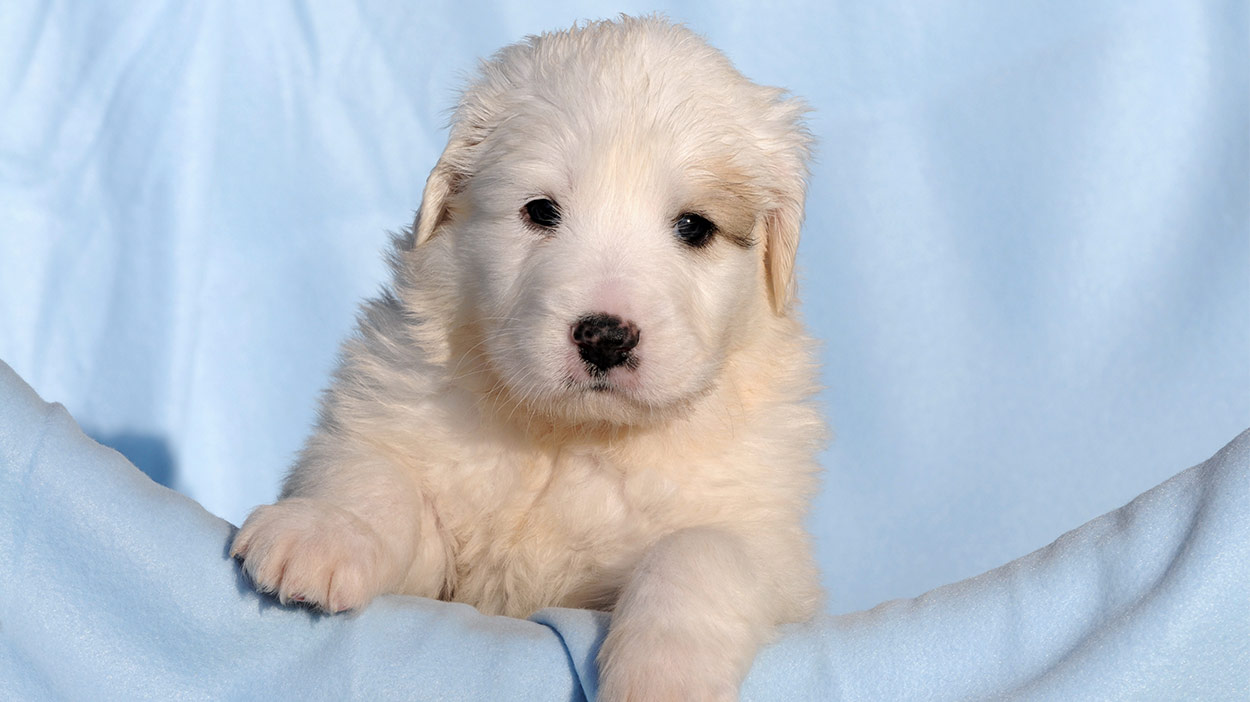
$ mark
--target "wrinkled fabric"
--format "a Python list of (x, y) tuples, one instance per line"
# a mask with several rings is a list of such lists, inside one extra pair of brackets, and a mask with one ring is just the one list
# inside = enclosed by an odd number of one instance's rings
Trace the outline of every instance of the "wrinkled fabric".
[[(0, 368), (0, 699), (288, 699), (593, 700), (597, 689), (594, 659), (608, 620), (601, 612), (547, 609), (528, 621), (482, 615), (469, 606), (401, 596), (383, 596), (356, 614), (325, 616), (255, 593), (227, 553), (235, 528), (187, 498), (153, 482), (117, 453), (86, 438), (62, 406), (45, 404), (4, 363)], [(788, 627), (779, 640), (761, 652), (743, 687), (743, 700), (775, 700), (1160, 699), (1245, 700), (1250, 689), (1250, 440), (1248, 430), (1209, 460), (1027, 556), (977, 577), (866, 611)]]
[(705, 35), (755, 81), (786, 87), (811, 103), (810, 128), (817, 141), (799, 262), (804, 316), (822, 345), (824, 395), (836, 437), (823, 459), (827, 475), (809, 520), (833, 612), (849, 612), (965, 578), (1025, 554), (1208, 456), (1250, 422), (1250, 7), (1239, 0), (964, 3), (844, 1), (770, 4), (660, 2), (525, 3), (297, 2), (57, 2), (0, 1), (0, 355), (47, 398), (66, 404), (90, 436), (117, 449), (151, 476), (234, 523), (278, 495), (278, 482), (309, 431), (341, 339), (349, 333), (358, 302), (385, 281), (386, 232), (408, 224), (446, 137), (447, 110), (477, 59), (528, 33), (571, 25), (575, 19), (660, 9)]

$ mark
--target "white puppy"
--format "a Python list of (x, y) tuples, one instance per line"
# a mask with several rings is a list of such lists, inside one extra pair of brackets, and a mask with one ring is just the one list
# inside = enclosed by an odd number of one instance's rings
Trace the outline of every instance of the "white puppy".
[(657, 18), (624, 18), (538, 36), (504, 49), (485, 64), (456, 109), (449, 144), (428, 180), (414, 228), (395, 242), (392, 286), (366, 306), (324, 402), (320, 424), (288, 478), (280, 502), (256, 509), (239, 532), (232, 548), (259, 589), (336, 612), (363, 606), (380, 593), (404, 593), (470, 603), (486, 613), (523, 617), (549, 605), (612, 610), (611, 630), (599, 656), (603, 700), (731, 700), (761, 643), (780, 625), (812, 616), (822, 596), (803, 523), (825, 428), (811, 401), (815, 376), (812, 345), (792, 311), (794, 265), (804, 201), (808, 141), (801, 103), (748, 81), (694, 33)]

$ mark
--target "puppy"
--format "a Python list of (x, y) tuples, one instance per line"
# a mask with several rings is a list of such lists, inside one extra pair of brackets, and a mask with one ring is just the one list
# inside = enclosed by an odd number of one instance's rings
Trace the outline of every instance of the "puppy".
[(825, 429), (811, 398), (816, 384), (811, 342), (793, 312), (795, 257), (804, 205), (809, 137), (802, 124), (803, 104), (746, 79), (695, 34), (660, 18), (624, 18), (537, 36), (504, 49), (485, 63), (456, 108), (448, 145), (429, 177), (415, 224), (394, 242), (392, 284), (366, 305), (323, 402), (321, 418), (275, 504), (258, 508), (240, 529), (231, 548), (258, 589), (334, 612), (363, 607), (377, 594), (402, 593), (470, 603), (485, 613), (523, 617), (548, 606), (610, 609), (612, 625), (598, 658), (604, 700), (733, 700), (758, 648), (782, 623), (804, 620), (820, 607), (818, 577), (803, 524)]

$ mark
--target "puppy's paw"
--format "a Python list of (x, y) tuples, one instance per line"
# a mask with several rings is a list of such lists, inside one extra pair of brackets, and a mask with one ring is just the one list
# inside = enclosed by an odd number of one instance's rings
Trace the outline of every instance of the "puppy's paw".
[(293, 498), (256, 509), (248, 518), (234, 539), (230, 555), (242, 561), (243, 567), (258, 590), (276, 595), (284, 604), (290, 601), (304, 602), (330, 612), (338, 612), (362, 607), (383, 590), (382, 577), (387, 556), (380, 538), (367, 524), (345, 510), (318, 500)]
[(621, 627), (635, 630), (611, 631), (598, 657), (600, 683), (598, 699), (605, 702), (734, 702), (738, 699), (739, 675), (728, 661), (716, 655), (716, 651), (708, 648), (708, 641), (701, 642), (656, 628), (638, 630), (634, 627)]

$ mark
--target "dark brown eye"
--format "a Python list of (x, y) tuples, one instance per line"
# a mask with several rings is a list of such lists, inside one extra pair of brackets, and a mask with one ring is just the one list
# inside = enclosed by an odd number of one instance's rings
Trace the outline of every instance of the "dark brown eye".
[(674, 230), (679, 239), (689, 246), (698, 248), (707, 244), (716, 230), (715, 225), (704, 217), (694, 213), (683, 213), (674, 224)]
[(561, 218), (560, 211), (557, 204), (551, 200), (543, 198), (532, 200), (525, 204), (524, 209), (527, 217), (532, 224), (545, 229), (555, 228), (559, 223)]

